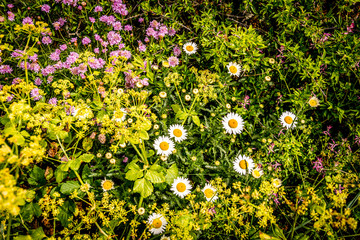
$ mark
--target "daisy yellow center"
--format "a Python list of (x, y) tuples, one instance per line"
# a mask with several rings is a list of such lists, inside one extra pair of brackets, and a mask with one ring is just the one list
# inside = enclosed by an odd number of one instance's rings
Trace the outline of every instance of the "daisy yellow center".
[(214, 194), (214, 191), (212, 189), (208, 188), (209, 189), (205, 189), (204, 193), (207, 199), (208, 198), (212, 198)]
[(103, 187), (104, 190), (108, 190), (112, 189), (113, 185), (113, 183), (112, 182), (107, 180), (107, 181), (104, 182), (102, 187)]
[(245, 160), (241, 160), (239, 163), (239, 167), (242, 169), (247, 169), (248, 165), (247, 161)]
[(276, 185), (280, 185), (280, 181), (278, 180), (274, 180), (274, 184)]
[(124, 115), (124, 113), (120, 111), (121, 112), (117, 112), (116, 115), (118, 118), (122, 118)]
[(234, 66), (230, 66), (229, 69), (230, 72), (234, 74), (237, 73), (237, 68)]
[(174, 128), (173, 133), (176, 137), (181, 137), (182, 135), (182, 131), (179, 129), (175, 129)]
[(256, 177), (260, 177), (260, 172), (257, 170), (254, 171), (254, 176)]
[(228, 122), (229, 127), (232, 128), (236, 128), (238, 125), (238, 121), (234, 119), (230, 119)]
[(186, 50), (190, 52), (194, 50), (194, 47), (192, 45), (188, 45), (187, 47), (186, 45)]
[(287, 124), (291, 124), (293, 121), (292, 117), (288, 116), (287, 115), (284, 119), (284, 120)]
[(161, 142), (160, 145), (160, 149), (164, 151), (168, 150), (169, 148), (169, 144), (168, 143), (164, 141), (165, 142)]
[(155, 228), (160, 228), (162, 225), (162, 221), (159, 219), (154, 219), (152, 223), (152, 227)]
[(176, 186), (176, 189), (180, 192), (184, 192), (186, 189), (186, 185), (185, 184), (180, 182), (180, 184), (179, 182)]
[(315, 99), (311, 99), (309, 102), (310, 106), (313, 107), (317, 106), (317, 101)]

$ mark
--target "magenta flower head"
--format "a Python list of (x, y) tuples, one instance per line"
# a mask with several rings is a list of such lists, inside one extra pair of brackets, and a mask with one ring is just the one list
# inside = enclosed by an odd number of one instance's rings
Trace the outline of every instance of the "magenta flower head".
[(42, 4), (41, 11), (43, 11), (47, 13), (49, 13), (50, 9), (51, 9), (49, 5), (45, 4), (43, 6)]
[(91, 43), (91, 41), (88, 37), (84, 37), (82, 40), (82, 43), (83, 45), (87, 45)]

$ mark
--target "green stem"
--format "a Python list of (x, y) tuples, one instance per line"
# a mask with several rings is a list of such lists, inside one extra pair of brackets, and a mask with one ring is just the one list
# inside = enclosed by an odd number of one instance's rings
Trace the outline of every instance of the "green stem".
[(292, 230), (290, 239), (293, 239), (293, 236), (295, 231), (295, 227), (297, 220), (298, 216), (296, 213), (295, 220), (294, 221)]
[(184, 112), (186, 112), (186, 110), (184, 106), (180, 95), (176, 84), (175, 82), (174, 86), (175, 84), (176, 91), (178, 95), (180, 101), (183, 108)]
[(7, 236), (7, 240), (10, 240), (11, 228), (12, 220), (12, 216), (13, 215), (9, 214), (9, 218), (8, 229)]
[(194, 100), (194, 101), (191, 106), (188, 112), (186, 113), (188, 113), (186, 117), (182, 123), (182, 125), (184, 125), (186, 120), (187, 120), (188, 115), (191, 111), (194, 105), (197, 100), (199, 95), (197, 95), (195, 99)]
[(131, 143), (131, 144), (141, 158), (144, 162), (147, 166), (148, 164), (147, 159), (145, 159), (138, 149), (135, 144)]
[(305, 189), (305, 184), (301, 169), (300, 165), (297, 154), (296, 156), (297, 162), (300, 173), (301, 176), (304, 189)]

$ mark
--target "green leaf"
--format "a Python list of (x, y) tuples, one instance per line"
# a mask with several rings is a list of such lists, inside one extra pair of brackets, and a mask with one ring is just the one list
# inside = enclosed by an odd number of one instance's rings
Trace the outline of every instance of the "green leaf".
[(40, 185), (45, 183), (46, 182), (45, 177), (45, 170), (42, 169), (35, 165), (31, 173), (30, 174), (30, 178), (28, 178), (28, 183), (31, 185)]
[(126, 173), (125, 178), (131, 181), (134, 181), (143, 176), (143, 172), (140, 170), (135, 169), (131, 169)]
[(42, 239), (47, 237), (44, 232), (42, 227), (40, 227), (36, 229), (31, 231), (31, 238), (34, 240), (42, 240)]
[(62, 226), (66, 227), (69, 223), (68, 219), (72, 216), (72, 214), (75, 210), (75, 205), (73, 201), (65, 201), (64, 204), (59, 207), (60, 209), (60, 211), (57, 217), (60, 221), (62, 225)]
[(168, 170), (167, 168), (165, 179), (167, 184), (168, 183), (170, 185), (172, 184), (175, 178), (177, 178), (178, 174), (178, 169), (176, 165), (177, 164), (173, 164)]
[(77, 158), (73, 160), (68, 161), (70, 162), (70, 168), (75, 171), (76, 171), (80, 168), (81, 164), (81, 162), (80, 158)]
[(194, 123), (198, 126), (200, 126), (200, 120), (198, 116), (192, 116), (192, 119)]
[(170, 106), (172, 107), (172, 108), (175, 113), (176, 113), (180, 111), (182, 111), (181, 108), (181, 106), (180, 105), (176, 105), (174, 104)]
[(165, 177), (162, 172), (162, 168), (158, 165), (154, 164), (147, 172), (145, 175), (145, 178), (149, 180), (153, 183), (160, 183), (165, 182)]
[(128, 164), (127, 168), (130, 169), (141, 170), (141, 168), (136, 164), (137, 160), (136, 160), (132, 161), (132, 162)]
[(149, 136), (147, 132), (144, 130), (140, 130), (139, 133), (140, 138), (144, 140), (149, 140)]
[(143, 178), (135, 181), (133, 191), (141, 194), (143, 198), (150, 196), (153, 191), (153, 184), (152, 186), (151, 182), (144, 178)]
[(175, 117), (184, 120), (182, 119), (186, 119), (188, 115), (186, 112), (178, 111), (178, 112)]
[(32, 240), (32, 237), (29, 235), (21, 235), (14, 237), (14, 240)]
[(39, 217), (41, 215), (42, 211), (37, 203), (29, 202), (31, 203), (26, 204), (21, 210), (21, 214), (24, 220), (26, 221), (30, 221), (32, 220), (34, 216)]
[(62, 182), (67, 176), (68, 173), (66, 171), (62, 171), (59, 166), (55, 171), (55, 176), (57, 184), (58, 183)]
[(85, 137), (82, 143), (82, 145), (85, 151), (90, 151), (93, 146), (93, 140), (91, 138), (87, 137), (86, 139)]
[(87, 163), (91, 162), (91, 161), (95, 156), (92, 154), (85, 154), (81, 155), (78, 159), (82, 162), (87, 162)]
[(80, 188), (80, 185), (78, 181), (67, 181), (67, 182), (62, 184), (60, 190), (61, 193), (68, 195), (72, 194), (74, 191)]

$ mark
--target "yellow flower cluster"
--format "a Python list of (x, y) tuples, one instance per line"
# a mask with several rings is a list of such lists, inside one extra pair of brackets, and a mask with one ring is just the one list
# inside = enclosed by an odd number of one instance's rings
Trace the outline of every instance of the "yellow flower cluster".
[(18, 215), (20, 211), (20, 207), (19, 206), (25, 205), (26, 190), (18, 187), (16, 185), (17, 182), (15, 178), (10, 172), (9, 168), (5, 168), (0, 170), (0, 215), (4, 214), (9, 213), (13, 215)]

